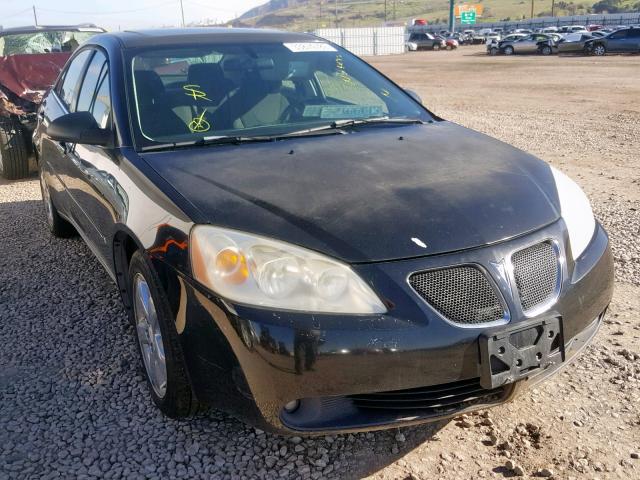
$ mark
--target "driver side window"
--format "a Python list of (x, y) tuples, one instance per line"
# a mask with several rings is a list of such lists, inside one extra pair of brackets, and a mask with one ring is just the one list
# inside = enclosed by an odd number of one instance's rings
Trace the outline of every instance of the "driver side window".
[(609, 38), (614, 39), (621, 39), (626, 37), (627, 32), (625, 31), (619, 31), (612, 34), (611, 34)]
[(84, 71), (86, 63), (91, 55), (91, 50), (84, 50), (77, 55), (72, 61), (64, 74), (64, 77), (57, 92), (60, 99), (67, 108), (69, 112), (74, 112), (75, 110), (77, 100), (81, 82), (81, 77)]
[(88, 111), (93, 115), (100, 128), (107, 128), (109, 124), (110, 114), (110, 96), (107, 58), (101, 51), (96, 50), (86, 70), (79, 96), (77, 104), (77, 111)]

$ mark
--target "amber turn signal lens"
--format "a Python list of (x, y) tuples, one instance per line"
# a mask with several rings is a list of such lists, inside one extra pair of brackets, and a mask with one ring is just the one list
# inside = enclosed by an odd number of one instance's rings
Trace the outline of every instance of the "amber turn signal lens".
[(216, 269), (227, 282), (237, 284), (243, 283), (248, 277), (249, 273), (245, 256), (233, 248), (225, 248), (218, 253), (215, 261), (216, 265)]

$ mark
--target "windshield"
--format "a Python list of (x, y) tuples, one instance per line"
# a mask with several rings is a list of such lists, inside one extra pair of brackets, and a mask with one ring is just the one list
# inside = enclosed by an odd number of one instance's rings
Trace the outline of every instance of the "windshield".
[(224, 44), (149, 50), (133, 55), (131, 61), (134, 109), (143, 147), (154, 143), (187, 142), (217, 136), (247, 137), (252, 136), (276, 136), (349, 120), (399, 118), (427, 121), (432, 120), (427, 111), (404, 92), (356, 57), (327, 43), (310, 41), (298, 43)]
[(41, 54), (55, 52), (72, 52), (81, 44), (99, 32), (96, 31), (46, 31), (30, 33), (16, 34), (11, 34), (0, 37), (0, 56), (16, 55), (23, 54)]

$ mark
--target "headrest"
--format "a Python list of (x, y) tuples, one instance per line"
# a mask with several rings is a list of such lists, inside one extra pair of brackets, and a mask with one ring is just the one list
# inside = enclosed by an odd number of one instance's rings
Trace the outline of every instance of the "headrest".
[(152, 101), (157, 100), (165, 93), (164, 85), (159, 75), (155, 71), (149, 70), (138, 70), (134, 72), (136, 87), (136, 92), (139, 98), (150, 100)]
[(221, 66), (217, 63), (204, 63), (200, 64), (193, 64), (188, 67), (187, 82), (190, 85), (198, 85), (200, 90), (205, 93), (207, 98), (216, 103), (226, 96), (232, 87), (229, 80), (225, 76)]
[(289, 73), (289, 62), (283, 58), (278, 59), (266, 58), (261, 58), (256, 61), (257, 69), (262, 80), (268, 82), (280, 82), (288, 77)]

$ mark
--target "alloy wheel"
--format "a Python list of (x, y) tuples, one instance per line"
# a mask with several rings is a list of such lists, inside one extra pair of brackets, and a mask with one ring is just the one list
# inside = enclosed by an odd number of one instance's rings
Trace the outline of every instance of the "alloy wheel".
[(606, 50), (604, 46), (602, 45), (597, 45), (594, 49), (594, 51), (595, 55), (599, 56), (603, 56), (606, 52)]
[(167, 371), (163, 340), (157, 314), (148, 284), (142, 274), (137, 273), (134, 278), (134, 309), (137, 335), (147, 376), (156, 395), (161, 399), (165, 396), (167, 388)]

